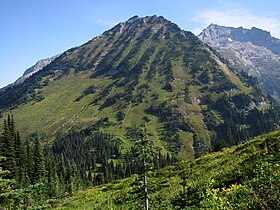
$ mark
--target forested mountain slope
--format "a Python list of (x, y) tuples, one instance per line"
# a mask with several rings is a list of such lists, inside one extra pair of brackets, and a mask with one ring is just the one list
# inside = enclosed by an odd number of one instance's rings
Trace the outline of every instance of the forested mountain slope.
[(279, 115), (278, 108), (272, 99), (263, 95), (254, 85), (250, 77), (239, 77), (193, 34), (182, 30), (175, 24), (162, 17), (152, 16), (141, 18), (135, 16), (127, 21), (119, 24), (81, 46), (66, 51), (40, 71), (34, 74), (23, 82), (0, 92), (0, 108), (4, 117), (12, 111), (14, 115), (17, 126), (23, 137), (27, 136), (36, 131), (48, 142), (53, 141), (58, 133), (65, 133), (71, 129), (79, 130), (94, 125), (103, 118), (107, 117), (109, 124), (99, 130), (118, 136), (124, 148), (129, 149), (132, 143), (127, 137), (126, 132), (134, 125), (145, 124), (151, 140), (159, 148), (165, 153), (170, 152), (179, 157), (185, 159), (199, 156), (211, 150), (238, 143), (252, 137), (272, 130), (279, 125)]
[[(277, 131), (266, 135), (258, 137), (246, 143), (231, 148), (227, 148), (220, 152), (212, 153), (192, 161), (181, 162), (169, 167), (152, 172), (149, 179), (149, 196), (151, 205), (151, 209), (280, 209), (280, 155), (280, 132)], [(52, 202), (60, 207), (55, 209), (141, 209), (143, 206), (143, 192), (140, 187), (141, 185), (140, 178), (136, 175), (129, 178), (98, 187), (79, 192), (75, 196)]]
[[(42, 69), (20, 83), (0, 90), (0, 113), (4, 123), (0, 139), (0, 205), (8, 209), (46, 208), (59, 206), (68, 209), (127, 209), (140, 209), (143, 200), (142, 187), (142, 174), (149, 177), (149, 198), (152, 209), (209, 208), (215, 209), (258, 208), (279, 208), (279, 131), (246, 142), (254, 136), (272, 131), (279, 127), (280, 113), (279, 106), (271, 97), (262, 93), (254, 79), (246, 74), (239, 76), (228, 66), (227, 61), (189, 32), (181, 30), (178, 26), (162, 17), (152, 16), (140, 18), (135, 16), (94, 38), (81, 46), (67, 50)], [(207, 154), (236, 144), (240, 145), (217, 153)], [(187, 160), (168, 168), (157, 170), (183, 159)], [(96, 186), (88, 191), (80, 190)]]

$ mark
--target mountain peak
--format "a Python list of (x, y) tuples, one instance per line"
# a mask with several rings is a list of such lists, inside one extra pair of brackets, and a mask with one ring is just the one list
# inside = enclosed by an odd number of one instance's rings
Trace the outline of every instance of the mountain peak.
[(223, 35), (225, 31), (231, 32), (227, 34), (229, 34), (231, 35), (239, 33), (243, 35), (243, 36), (245, 35), (256, 34), (260, 35), (260, 34), (264, 36), (271, 37), (271, 36), (270, 32), (256, 27), (254, 25), (251, 29), (243, 28), (242, 26), (235, 28), (236, 27), (222, 26), (217, 24), (211, 23), (207, 28), (203, 29), (199, 36), (202, 36), (204, 32), (207, 32), (215, 30), (216, 33), (219, 33), (219, 35)]
[[(22, 123), (21, 128), (26, 134), (34, 131), (34, 124), (47, 136), (52, 137), (58, 132), (63, 132), (70, 129), (74, 126), (78, 128), (96, 124), (106, 116), (108, 121), (104, 128), (110, 132), (114, 130), (119, 137), (126, 142), (130, 142), (126, 134), (132, 125), (147, 124), (147, 130), (159, 144), (163, 148), (183, 158), (187, 158), (193, 155), (198, 156), (207, 152), (213, 142), (211, 138), (215, 136), (215, 143), (217, 147), (219, 139), (228, 139), (227, 145), (232, 145), (239, 132), (234, 129), (244, 125), (243, 110), (250, 111), (250, 102), (254, 101), (254, 107), (261, 103), (262, 97), (249, 96), (251, 89), (244, 83), (206, 46), (193, 34), (182, 30), (175, 24), (161, 16), (151, 16), (141, 17), (135, 16), (117, 25), (101, 35), (78, 47), (68, 50), (37, 73), (26, 80), (21, 84), (0, 93), (0, 108), (5, 109), (12, 107), (18, 108), (24, 117), (28, 118), (32, 123), (28, 124)], [(232, 130), (228, 130), (228, 113), (224, 111), (231, 110), (231, 115), (236, 115), (238, 120), (242, 118)], [(252, 123), (248, 121), (248, 133), (252, 133)], [(53, 113), (55, 108), (55, 114), (50, 117), (49, 112)], [(240, 105), (239, 100), (247, 102)], [(225, 94), (233, 91), (235, 94)], [(233, 107), (228, 101), (233, 101)], [(213, 107), (214, 111), (207, 107)], [(24, 122), (29, 120), (20, 120)]]
[(271, 38), (271, 35), (269, 31), (263, 30), (259, 28), (255, 27), (252, 27), (250, 31), (253, 33), (256, 33), (254, 34), (265, 36), (269, 38), (270, 36)]
[(10, 85), (12, 85), (16, 84), (21, 83), (34, 74), (41, 70), (46, 66), (56, 59), (56, 58), (60, 56), (60, 54), (53, 56), (49, 58), (42, 59), (36, 62), (37, 63), (26, 70), (25, 71), (22, 76), (23, 77), (18, 78), (13, 84)]
[(279, 84), (279, 77), (280, 59), (280, 40), (271, 36), (270, 32), (254, 27), (250, 29), (246, 29), (242, 27), (234, 28), (210, 24), (207, 28), (203, 30), (199, 36), (201, 40), (217, 50), (224, 58), (228, 59), (233, 67), (239, 71), (242, 69), (250, 75), (253, 75), (257, 77), (261, 83), (261, 85), (266, 92), (274, 96), (276, 99), (280, 99), (280, 90), (279, 86), (274, 84)]
[(128, 21), (132, 21), (139, 18), (139, 17), (140, 16), (136, 15), (134, 16), (129, 19), (128, 20)]
[(212, 23), (206, 28), (214, 28), (223, 27), (225, 26), (221, 26), (214, 23)]
[(221, 40), (223, 42), (228, 40), (228, 39), (237, 41), (242, 42), (250, 42), (255, 45), (258, 46), (263, 46), (267, 48), (277, 55), (280, 55), (280, 40), (271, 36), (270, 32), (260, 29), (256, 27), (252, 27), (251, 29), (247, 29), (242, 27), (238, 27), (238, 28), (222, 26), (214, 24), (210, 24), (209, 26), (200, 33), (198, 37), (204, 42), (209, 43), (207, 44), (214, 45), (221, 44)]
[(182, 30), (177, 26), (177, 25), (166, 19), (162, 16), (158, 16), (154, 15), (152, 16), (140, 17), (136, 15), (124, 22), (122, 22), (117, 25), (111, 29), (107, 31), (106, 31), (101, 35), (116, 35), (121, 33), (125, 31), (126, 30), (132, 31), (133, 30), (139, 30), (145, 28), (151, 28), (153, 32), (156, 32), (163, 27), (165, 27), (165, 31), (168, 30), (172, 32), (178, 32)]

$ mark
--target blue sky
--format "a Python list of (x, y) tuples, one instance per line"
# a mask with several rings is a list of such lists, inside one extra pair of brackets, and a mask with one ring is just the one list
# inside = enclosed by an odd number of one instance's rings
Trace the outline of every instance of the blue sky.
[(246, 28), (250, 28), (254, 26), (270, 31), (273, 36), (280, 38), (280, 1), (276, 0), (163, 0), (43, 0), (0, 0), (0, 87), (6, 86), (14, 81), (21, 76), (25, 69), (33, 65), (38, 60), (52, 56), (62, 52), (72, 47), (78, 46), (107, 30), (119, 22), (123, 22), (135, 15), (143, 16), (154, 15), (161, 15), (174, 22), (179, 25), (182, 29), (191, 31), (196, 34), (211, 23), (236, 27), (242, 26)]

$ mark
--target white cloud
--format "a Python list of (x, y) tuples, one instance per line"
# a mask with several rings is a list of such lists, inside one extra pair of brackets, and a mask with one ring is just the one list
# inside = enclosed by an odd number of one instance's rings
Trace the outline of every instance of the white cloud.
[(252, 28), (253, 26), (264, 30), (270, 31), (273, 37), (274, 36), (280, 38), (280, 20), (275, 17), (276, 16), (270, 15), (266, 16), (256, 15), (252, 14), (249, 10), (243, 9), (233, 9), (229, 10), (206, 10), (197, 12), (196, 16), (192, 19), (195, 22), (200, 23), (203, 27), (207, 26), (212, 23), (225, 26), (239, 27), (241, 26), (245, 28)]

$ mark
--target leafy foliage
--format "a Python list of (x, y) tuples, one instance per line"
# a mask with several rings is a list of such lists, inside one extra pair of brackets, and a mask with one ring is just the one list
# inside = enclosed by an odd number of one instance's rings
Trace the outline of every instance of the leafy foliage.
[[(150, 181), (150, 199), (151, 209), (278, 209), (280, 204), (279, 197), (279, 164), (280, 159), (279, 155), (280, 147), (279, 141), (280, 131), (277, 131), (270, 134), (258, 137), (246, 143), (231, 148), (223, 149), (225, 151), (208, 154), (192, 161), (186, 161), (178, 163), (176, 165), (155, 171), (151, 176)], [(100, 188), (94, 188), (81, 192), (74, 196), (60, 201), (62, 205), (57, 209), (73, 209), (77, 206), (85, 208), (96, 208), (105, 209), (109, 208), (122, 209), (139, 209), (141, 204), (138, 199), (139, 188), (136, 187), (139, 180), (136, 175), (128, 179), (122, 180), (115, 183), (104, 185)]]

